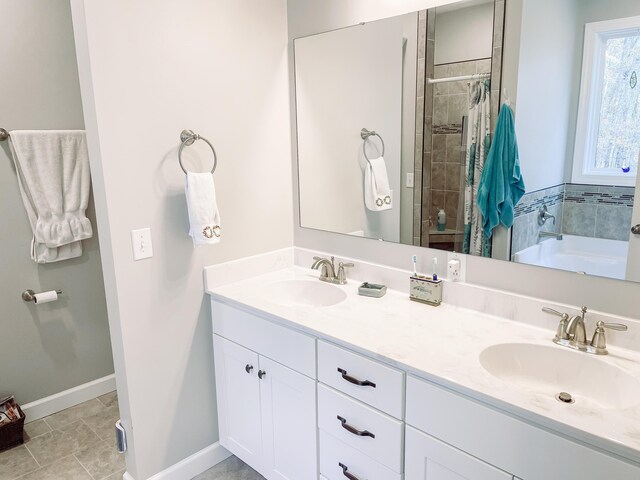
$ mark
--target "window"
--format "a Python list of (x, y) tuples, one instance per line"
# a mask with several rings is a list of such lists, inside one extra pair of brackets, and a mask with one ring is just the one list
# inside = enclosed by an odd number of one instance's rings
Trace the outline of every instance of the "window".
[(584, 55), (573, 170), (573, 182), (612, 185), (626, 185), (635, 186), (640, 152), (640, 16), (616, 20), (586, 24), (585, 32)]

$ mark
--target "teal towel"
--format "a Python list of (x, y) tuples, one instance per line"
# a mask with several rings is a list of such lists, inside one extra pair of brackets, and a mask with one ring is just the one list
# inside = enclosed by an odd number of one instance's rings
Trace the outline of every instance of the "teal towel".
[(478, 199), (478, 208), (483, 217), (483, 229), (486, 236), (491, 238), (494, 228), (500, 223), (509, 229), (513, 224), (515, 206), (525, 193), (525, 187), (520, 169), (517, 140), (516, 138), (513, 111), (508, 105), (503, 104), (499, 114), (494, 138), (482, 174), (479, 186)]

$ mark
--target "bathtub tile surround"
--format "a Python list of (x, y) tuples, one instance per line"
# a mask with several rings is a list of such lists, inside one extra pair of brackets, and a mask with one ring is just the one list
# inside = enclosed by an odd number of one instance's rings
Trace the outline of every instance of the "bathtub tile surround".
[(564, 204), (566, 211), (566, 223), (563, 223), (563, 233), (615, 240), (628, 241), (635, 193), (635, 188), (629, 187), (565, 184)]
[[(573, 184), (567, 183), (526, 194), (516, 207), (512, 241), (512, 254), (536, 244), (539, 239), (538, 235), (540, 231), (555, 232), (564, 234), (612, 240), (628, 241), (635, 193), (635, 187), (625, 187)], [(543, 227), (538, 225), (538, 211), (543, 205), (547, 206), (551, 214), (556, 216), (556, 225), (549, 219)]]
[(51, 480), (55, 479), (76, 480), (102, 480), (121, 479), (125, 468), (124, 457), (115, 450), (113, 436), (113, 425), (119, 417), (116, 391), (102, 396), (25, 425), (25, 444), (0, 453), (0, 480)]
[[(561, 233), (563, 218), (563, 209), (564, 185), (559, 185), (549, 188), (529, 193), (524, 196), (515, 208), (514, 217), (514, 224), (512, 230), (512, 254), (518, 252), (539, 242), (539, 231)], [(556, 217), (555, 226), (552, 220), (548, 220), (542, 228), (538, 223), (538, 210), (546, 204), (550, 214)]]

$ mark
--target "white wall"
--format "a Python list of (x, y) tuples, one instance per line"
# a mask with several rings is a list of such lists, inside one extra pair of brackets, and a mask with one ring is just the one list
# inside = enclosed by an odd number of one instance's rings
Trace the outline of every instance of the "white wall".
[[(111, 374), (113, 368), (98, 238), (83, 241), (83, 257), (50, 264), (37, 264), (30, 259), (30, 245), (32, 233), (19, 190), (15, 168), (9, 150), (9, 141), (0, 142), (0, 302), (2, 309), (0, 321), (0, 391), (15, 394), (17, 401), (23, 405)], [(0, 126), (7, 129), (84, 129), (84, 124), (69, 2), (65, 0), (0, 0), (3, 21), (0, 31)], [(38, 306), (21, 300), (21, 292), (28, 288), (38, 291), (60, 288), (65, 293), (57, 302)], [(95, 227), (95, 216), (91, 200), (87, 214)]]
[[(593, 309), (638, 318), (636, 300), (640, 292), (640, 284), (587, 276), (501, 261), (467, 256), (467, 282), (575, 305), (587, 305)], [(289, 39), (300, 36), (352, 24), (365, 14), (367, 21), (433, 6), (432, 1), (395, 2), (391, 1), (351, 0), (333, 0), (319, 3), (308, 0), (288, 0)], [(437, 257), (443, 275), (446, 262), (446, 252), (404, 245), (394, 244), (301, 228), (295, 224), (295, 245), (374, 262), (380, 262), (393, 266), (405, 268), (410, 267), (411, 255), (417, 252), (422, 271), (429, 270), (432, 257)], [(292, 108), (292, 119), (296, 113)]]
[[(187, 0), (181, 2), (72, 0), (82, 91), (93, 172), (107, 296), (122, 414), (130, 445), (127, 460), (128, 472), (137, 480), (146, 479), (218, 440), (210, 312), (208, 300), (203, 292), (203, 266), (292, 245), (292, 205), (287, 68), (286, 4), (284, 0), (237, 1)], [(180, 130), (189, 128), (209, 139), (217, 149), (219, 163), (215, 178), (224, 236), (220, 245), (194, 248), (187, 234), (187, 217), (183, 189), (184, 177), (176, 158)], [(133, 262), (129, 230), (151, 226), (154, 258)], [(190, 149), (189, 168), (203, 171), (211, 168), (211, 154), (201, 144)]]
[[(400, 179), (401, 171), (401, 147), (403, 43), (404, 17), (398, 17), (385, 22), (377, 22), (299, 39), (295, 42), (296, 68), (296, 96), (298, 119), (298, 154), (300, 159), (301, 209), (301, 223), (306, 227), (345, 233), (364, 231), (365, 236), (399, 242), (401, 199)], [(390, 185), (394, 196), (393, 208), (382, 212), (371, 212), (364, 205), (363, 182), (366, 160), (363, 155), (360, 131), (363, 127), (379, 132), (385, 143), (385, 158)], [(367, 154), (373, 159), (382, 153), (379, 138), (373, 138), (368, 143)]]
[(491, 58), (492, 51), (494, 9), (493, 2), (487, 2), (477, 5), (471, 4), (462, 8), (454, 8), (450, 10), (446, 7), (436, 9), (435, 46), (434, 60), (436, 65), (461, 62), (483, 58)]
[[(534, 191), (565, 182), (565, 165), (571, 162), (575, 131), (575, 117), (571, 115), (575, 86), (575, 74), (574, 61), (576, 53), (577, 22), (578, 4), (576, 0), (523, 0), (518, 76), (516, 130), (519, 145), (521, 168), (527, 191)], [(545, 25), (544, 30), (539, 27)]]

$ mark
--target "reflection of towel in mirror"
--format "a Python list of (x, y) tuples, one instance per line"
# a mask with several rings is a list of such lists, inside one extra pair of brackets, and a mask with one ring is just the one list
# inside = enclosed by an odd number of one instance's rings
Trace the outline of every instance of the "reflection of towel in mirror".
[(186, 176), (185, 194), (187, 202), (188, 214), (190, 225), (189, 235), (192, 237), (194, 246), (216, 244), (220, 242), (221, 232), (220, 217), (216, 199), (213, 177), (212, 173), (196, 173), (188, 172)]
[(483, 216), (483, 226), (485, 235), (490, 238), (494, 229), (500, 223), (509, 229), (512, 225), (514, 218), (514, 208), (525, 193), (525, 185), (521, 174), (518, 153), (518, 146), (516, 137), (513, 112), (506, 104), (501, 107), (496, 127), (495, 136), (486, 160), (480, 183), (478, 198), (478, 207)]
[(33, 237), (31, 247), (31, 258), (38, 263), (50, 263), (80, 256), (82, 252), (81, 240), (91, 238), (93, 234), (91, 222), (85, 214), (89, 199), (90, 183), (90, 173), (85, 132), (80, 130), (60, 131), (14, 131), (9, 136), (23, 202), (33, 231)]
[(374, 159), (370, 159), (365, 167), (364, 184), (364, 190), (365, 204), (368, 209), (372, 211), (382, 211), (391, 209), (393, 205), (392, 198), (392, 192), (390, 189), (385, 160), (382, 156)]

